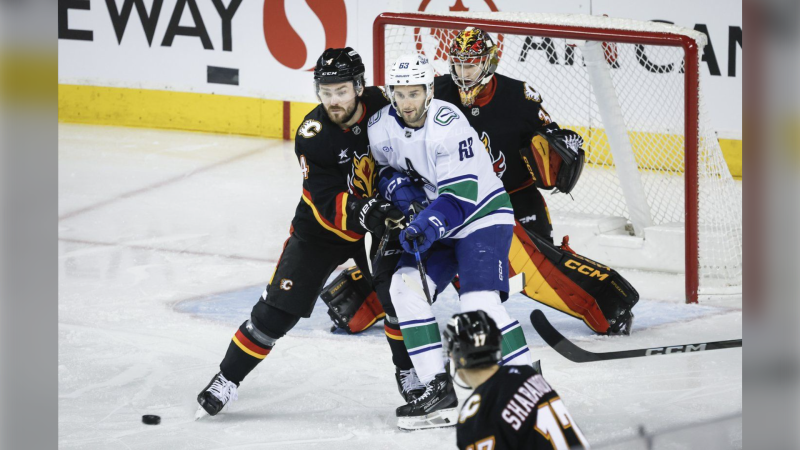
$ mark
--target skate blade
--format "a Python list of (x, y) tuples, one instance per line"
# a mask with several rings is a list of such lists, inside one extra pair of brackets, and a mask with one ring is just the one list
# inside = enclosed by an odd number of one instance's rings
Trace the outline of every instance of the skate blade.
[(402, 417), (398, 418), (398, 428), (402, 430), (409, 431), (436, 428), (451, 427), (456, 425), (458, 417), (458, 408), (449, 408), (436, 411), (424, 416), (406, 417)]
[(195, 418), (194, 420), (196, 421), (200, 419), (209, 415), (201, 405), (196, 412), (195, 414)]

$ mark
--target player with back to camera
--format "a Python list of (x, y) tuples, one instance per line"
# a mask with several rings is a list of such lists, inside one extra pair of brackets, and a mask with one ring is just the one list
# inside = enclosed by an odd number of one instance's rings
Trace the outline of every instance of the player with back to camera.
[(509, 198), (499, 178), (494, 174), (491, 162), (476, 133), (455, 105), (433, 98), (434, 71), (424, 56), (414, 54), (400, 57), (391, 68), (387, 90), (391, 103), (371, 117), (368, 128), (370, 147), (378, 168), (379, 182), (407, 178), (422, 189), (430, 205), (413, 215), (410, 223), (399, 235), (404, 252), (391, 281), (391, 298), (399, 319), (404, 340), (419, 378), (426, 388), (420, 396), (397, 409), (398, 426), (403, 429), (417, 429), (454, 425), (458, 401), (451, 379), (446, 371), (439, 330), (431, 305), (419, 289), (421, 277), (415, 257), (416, 250), (420, 253), (427, 272), (426, 281), (434, 297), (445, 288), (457, 273), (461, 276), (460, 303), (462, 311), (483, 309), (502, 326), (504, 347), (502, 365), (531, 365), (531, 356), (519, 323), (510, 317), (501, 302), (501, 295), (508, 292), (508, 255), (514, 221)]
[[(388, 202), (373, 197), (374, 163), (369, 155), (366, 127), (368, 118), (388, 102), (380, 89), (364, 85), (364, 66), (358, 53), (348, 47), (326, 50), (318, 60), (314, 72), (316, 93), (321, 103), (306, 116), (296, 135), (295, 150), (303, 176), (303, 192), (290, 228), (290, 233), (271, 279), (246, 321), (237, 330), (220, 365), (220, 370), (198, 396), (198, 418), (205, 414), (216, 415), (230, 401), (237, 398), (239, 384), (273, 349), (277, 341), (296, 325), (301, 318), (308, 318), (325, 282), (335, 268), (352, 257), (367, 278), (367, 257), (362, 238), (367, 231), (382, 236), (387, 223), (404, 220), (403, 214)], [(395, 358), (408, 359), (404, 346), (390, 342)], [(387, 315), (394, 315), (388, 292), (388, 282), (382, 297)]]
[(453, 315), (443, 334), (446, 350), (458, 377), (474, 390), (462, 406), (457, 423), (457, 445), (460, 450), (509, 450), (513, 449), (550, 450), (584, 449), (589, 447), (586, 439), (557, 393), (532, 366), (500, 366), (501, 354), (501, 334), (494, 320), (482, 310)]
[[(553, 245), (553, 229), (546, 203), (539, 189), (569, 193), (578, 181), (584, 162), (583, 138), (575, 131), (561, 128), (544, 109), (542, 95), (527, 83), (495, 72), (500, 62), (498, 47), (491, 35), (478, 28), (468, 27), (456, 34), (449, 46), (448, 54), (450, 74), (434, 78), (434, 98), (453, 103), (475, 129), (492, 160), (494, 169), (509, 194), (517, 223), (515, 234), (521, 246), (512, 248), (511, 256), (515, 267), (523, 267), (528, 283), (525, 294), (536, 300), (581, 319), (596, 332), (604, 334), (629, 333), (633, 318), (632, 308), (638, 300), (638, 293), (625, 279), (611, 269), (574, 253), (569, 247), (566, 236), (560, 248)], [(591, 276), (594, 272), (610, 276)]]

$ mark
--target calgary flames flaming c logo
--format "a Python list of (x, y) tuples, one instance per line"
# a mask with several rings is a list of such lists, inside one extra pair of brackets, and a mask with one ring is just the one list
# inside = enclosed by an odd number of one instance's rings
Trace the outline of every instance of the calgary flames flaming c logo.
[(375, 163), (369, 150), (362, 154), (354, 153), (352, 168), (348, 182), (349, 188), (352, 193), (364, 198), (373, 196), (374, 192)]

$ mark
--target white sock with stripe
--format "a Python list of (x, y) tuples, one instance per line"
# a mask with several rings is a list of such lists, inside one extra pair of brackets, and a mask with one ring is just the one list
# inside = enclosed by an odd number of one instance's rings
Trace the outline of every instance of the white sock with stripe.
[[(438, 374), (444, 372), (444, 361), (441, 338), (437, 322), (430, 306), (425, 298), (420, 296), (415, 290), (409, 288), (402, 278), (403, 274), (415, 280), (420, 280), (420, 273), (414, 268), (406, 267), (400, 269), (393, 275), (390, 290), (392, 301), (396, 311), (405, 344), (420, 380), (424, 383), (428, 383)], [(429, 277), (428, 284), (431, 292), (435, 292), (435, 285)]]

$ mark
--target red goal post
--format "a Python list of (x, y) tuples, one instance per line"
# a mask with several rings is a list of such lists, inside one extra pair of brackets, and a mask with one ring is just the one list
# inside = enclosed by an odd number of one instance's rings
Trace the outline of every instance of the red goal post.
[(684, 174), (683, 172), (685, 219), (685, 292), (686, 302), (697, 303), (700, 280), (699, 186), (698, 169), (700, 130), (700, 83), (699, 76), (701, 48), (706, 43), (695, 36), (685, 34), (616, 27), (617, 19), (607, 18), (608, 27), (601, 27), (578, 25), (585, 18), (590, 18), (588, 22), (602, 21), (604, 17), (590, 16), (566, 16), (558, 23), (536, 22), (536, 14), (525, 15), (525, 20), (517, 21), (507, 13), (452, 14), (444, 15), (417, 13), (382, 13), (375, 19), (373, 27), (373, 45), (374, 81), (376, 85), (384, 85), (386, 66), (392, 62), (386, 60), (386, 29), (390, 26), (454, 30), (461, 30), (469, 26), (478, 27), (495, 35), (517, 35), (564, 39), (571, 41), (591, 41), (609, 43), (632, 44), (681, 48), (684, 54), (683, 81), (684, 90), (683, 95)]

